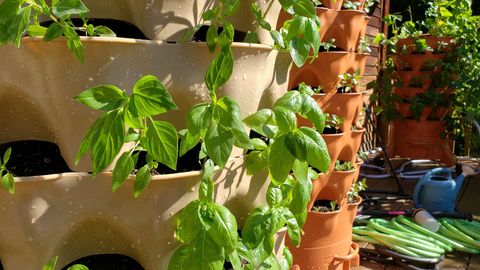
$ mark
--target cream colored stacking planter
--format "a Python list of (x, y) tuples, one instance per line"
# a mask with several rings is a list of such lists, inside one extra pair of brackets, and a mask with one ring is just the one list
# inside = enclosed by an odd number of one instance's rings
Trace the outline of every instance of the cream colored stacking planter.
[[(161, 120), (171, 122), (178, 130), (186, 128), (186, 114), (193, 105), (208, 101), (208, 90), (204, 82), (205, 73), (216, 54), (209, 54), (205, 43), (176, 43), (120, 38), (81, 38), (85, 48), (85, 64), (82, 65), (74, 59), (63, 38), (46, 43), (40, 38), (23, 38), (19, 50), (11, 44), (0, 48), (0, 54), (4, 62), (0, 74), (0, 99), (3, 104), (0, 108), (0, 114), (7, 117), (0, 118), (0, 127), (5, 131), (0, 133), (0, 143), (22, 140), (43, 140), (58, 144), (64, 158), (71, 170), (87, 172), (91, 170), (91, 160), (87, 158), (81, 159), (76, 167), (74, 163), (81, 140), (91, 125), (100, 114), (72, 98), (91, 87), (101, 85), (113, 85), (126, 90), (130, 95), (134, 84), (145, 75), (154, 75), (165, 85), (179, 109), (161, 115)], [(230, 80), (216, 91), (218, 97), (229, 96), (237, 100), (242, 110), (242, 118), (256, 112), (263, 95), (263, 103), (268, 102), (272, 93), (276, 93), (274, 98), (286, 92), (287, 71), (291, 61), (288, 54), (287, 61), (278, 56), (278, 52), (267, 46), (244, 43), (234, 43), (232, 49), (235, 62), (233, 74)], [(275, 70), (278, 64), (286, 70)]]
[[(186, 203), (198, 198), (198, 187), (201, 181), (201, 171), (159, 176), (154, 176), (149, 185), (137, 199), (133, 195), (133, 176), (113, 193), (111, 189), (111, 173), (100, 173), (93, 179), (89, 173), (69, 173), (31, 177), (16, 178), (16, 194), (12, 195), (2, 188), (0, 192), (0, 259), (5, 270), (38, 270), (53, 257), (59, 256), (57, 264), (62, 267), (77, 259), (94, 254), (119, 254), (126, 255), (136, 260), (147, 270), (167, 269), (170, 258), (176, 248), (181, 244), (174, 235), (178, 215)], [(217, 170), (212, 177), (215, 182), (216, 202), (229, 208), (241, 224), (254, 208), (265, 203), (265, 191), (269, 183), (267, 170), (252, 176), (246, 176), (245, 157), (239, 157), (227, 163), (225, 170)]]

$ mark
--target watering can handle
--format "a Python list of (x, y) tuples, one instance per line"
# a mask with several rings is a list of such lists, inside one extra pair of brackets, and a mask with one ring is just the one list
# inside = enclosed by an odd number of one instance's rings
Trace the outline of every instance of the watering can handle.
[(435, 168), (426, 173), (420, 180), (417, 184), (414, 190), (413, 198), (415, 207), (418, 208), (422, 208), (422, 205), (419, 204), (419, 202), (418, 198), (421, 187), (427, 182), (432, 175), (446, 173), (448, 178), (452, 177), (451, 176), (451, 172), (449, 169), (445, 168)]

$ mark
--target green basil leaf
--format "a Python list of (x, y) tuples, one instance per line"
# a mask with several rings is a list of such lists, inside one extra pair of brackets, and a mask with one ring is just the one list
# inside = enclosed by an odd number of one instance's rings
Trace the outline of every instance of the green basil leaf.
[(56, 263), (58, 259), (58, 256), (56, 256), (56, 257), (52, 259), (44, 266), (42, 270), (54, 270)]
[(177, 238), (182, 242), (188, 241), (194, 238), (201, 231), (203, 226), (200, 220), (198, 213), (201, 203), (200, 200), (195, 200), (186, 205), (180, 214), (180, 215), (177, 221), (177, 225), (176, 234)]
[(208, 49), (210, 53), (213, 53), (215, 50), (217, 46), (218, 42), (218, 35), (217, 28), (215, 24), (211, 24), (213, 25), (210, 25), (207, 31), (206, 40)]
[(106, 111), (118, 109), (124, 102), (128, 100), (117, 87), (109, 85), (103, 85), (101, 86), (97, 86), (84, 91), (74, 98), (76, 100), (80, 102), (85, 105), (97, 110), (102, 110)]
[(230, 16), (236, 12), (240, 6), (241, 0), (220, 0), (220, 1), (226, 8), (226, 9), (223, 16), (226, 17)]
[(325, 116), (322, 111), (318, 104), (313, 98), (309, 97), (310, 99), (314, 101), (311, 108), (306, 115), (310, 122), (314, 125), (318, 132), (318, 133), (322, 133), (324, 129), (325, 125)]
[[(320, 46), (320, 39), (319, 30), (314, 19), (308, 19), (306, 23), (305, 33), (304, 35), (305, 39), (310, 45), (313, 49), (313, 50), (315, 57), (319, 54), (318, 53)], [(308, 2), (313, 5), (309, 0), (305, 0)]]
[(261, 21), (263, 16), (262, 17), (262, 13), (259, 7), (254, 3), (251, 4), (251, 9), (254, 15), (258, 21)]
[(276, 45), (277, 43), (281, 48), (285, 48), (285, 46), (282, 35), (278, 31), (274, 30), (272, 30), (271, 29), (270, 34)]
[(233, 133), (226, 127), (214, 121), (208, 130), (205, 140), (205, 144), (208, 154), (212, 160), (216, 164), (222, 169), (224, 168), (229, 158), (233, 148)]
[(3, 163), (1, 161), (0, 164), (6, 164), (9, 160), (11, 155), (12, 150), (10, 146), (5, 152), (3, 156)]
[(202, 203), (198, 210), (199, 212), (200, 221), (201, 221), (204, 227), (207, 231), (213, 226), (216, 213), (215, 205), (212, 203)]
[(206, 73), (205, 82), (209, 90), (214, 91), (220, 86), (226, 83), (230, 78), (233, 72), (233, 63), (234, 61), (232, 52), (230, 46), (224, 46), (216, 56), (212, 62)]
[(51, 16), (49, 6), (46, 4), (44, 0), (37, 0), (39, 4), (41, 7), (42, 12), (47, 16)]
[(234, 29), (233, 25), (229, 22), (227, 21), (223, 21), (223, 32), (229, 39), (233, 41), (234, 37)]
[(271, 31), (271, 26), (268, 22), (264, 21), (260, 21), (259, 24), (262, 28), (268, 30), (266, 31)]
[[(252, 251), (253, 264), (257, 266), (263, 264), (271, 255), (274, 248), (274, 238), (272, 237), (264, 237), (259, 245), (255, 247)], [(269, 268), (270, 270), (270, 266), (266, 266), (268, 270)]]
[(328, 173), (330, 166), (331, 161), (329, 155), (327, 146), (322, 136), (316, 131), (310, 128), (306, 127), (302, 127), (298, 130), (305, 135), (307, 148), (307, 154), (306, 161), (312, 166), (324, 173)]
[(308, 209), (305, 209), (302, 213), (298, 214), (295, 214), (295, 218), (297, 221), (297, 223), (300, 229), (303, 228), (304, 225), (306, 221), (308, 212)]
[(80, 40), (80, 38), (78, 34), (76, 32), (71, 26), (67, 25), (66, 24), (64, 35), (65, 33), (65, 35), (68, 39), (75, 40)]
[(140, 134), (136, 133), (133, 133), (126, 136), (125, 141), (125, 143), (133, 142), (135, 141), (139, 141), (140, 139)]
[(167, 270), (179, 270), (186, 269), (184, 267), (189, 258), (188, 255), (188, 245), (182, 245), (175, 251), (170, 260), (169, 263)]
[(316, 13), (315, 6), (310, 0), (297, 0), (293, 5), (293, 9), (296, 15), (305, 17), (312, 18), (316, 17)]
[(188, 131), (187, 131), (180, 141), (180, 145), (179, 154), (180, 158), (182, 156), (198, 144), (200, 139), (200, 134), (193, 135)]
[(304, 34), (307, 20), (307, 18), (300, 16), (296, 16), (292, 21), (288, 30), (288, 33), (286, 39), (289, 40), (293, 40), (294, 38), (298, 38), (302, 35)]
[(268, 206), (262, 205), (253, 210), (250, 214), (245, 221), (244, 226), (242, 230), (242, 240), (248, 247), (252, 249), (259, 245), (263, 237), (262, 235), (267, 226), (264, 222), (268, 219), (267, 213), (270, 209)]
[(280, 270), (289, 270), (290, 268), (293, 264), (293, 256), (288, 247), (286, 246), (285, 245), (283, 252), (282, 258), (280, 262)]
[(303, 96), (297, 91), (289, 91), (277, 100), (274, 104), (273, 108), (275, 108), (279, 106), (282, 106), (288, 108), (294, 112), (295, 113), (300, 113), (302, 108), (303, 100)]
[(21, 8), (17, 15), (14, 17), (9, 30), (8, 30), (11, 36), (11, 39), (17, 48), (19, 48), (20, 44), (20, 40), (23, 34), (28, 28), (30, 20), (31, 5), (27, 7)]
[(285, 107), (281, 106), (278, 106), (274, 108), (274, 110), (275, 118), (280, 131), (284, 133), (287, 133), (292, 131), (296, 129), (297, 127), (297, 119), (295, 113), (291, 110)]
[(124, 152), (120, 157), (116, 163), (112, 174), (112, 191), (114, 192), (128, 177), (132, 172), (134, 168), (134, 164), (135, 165), (131, 156), (131, 152)]
[(135, 198), (137, 198), (145, 188), (146, 188), (150, 181), (151, 176), (150, 172), (149, 167), (148, 165), (144, 165), (143, 167), (138, 170), (134, 181), (134, 194)]
[(70, 50), (76, 59), (83, 65), (84, 63), (84, 52), (83, 45), (80, 40), (67, 39), (67, 44)]
[(280, 185), (285, 181), (289, 174), (292, 168), (295, 158), (290, 152), (287, 148), (286, 143), (286, 135), (282, 135), (277, 138), (271, 146), (271, 150), (268, 157), (268, 165), (270, 177), (272, 182), (276, 185)]
[(124, 143), (125, 136), (126, 134), (124, 118), (122, 109), (118, 109), (118, 110), (106, 112), (105, 119), (98, 138), (93, 147), (92, 154), (93, 170), (92, 177), (95, 177), (96, 174), (104, 169), (111, 164), (120, 151)]
[(201, 103), (195, 105), (191, 108), (187, 114), (186, 121), (189, 133), (193, 135), (200, 134), (201, 131), (207, 128), (212, 121), (213, 113), (213, 106), (208, 103)]
[(127, 105), (125, 106), (126, 110), (124, 111), (125, 115), (125, 123), (130, 127), (136, 129), (145, 129), (147, 128), (140, 117), (139, 117), (135, 107), (132, 102), (127, 102)]
[(213, 180), (209, 177), (207, 175), (202, 181), (199, 188), (199, 199), (203, 202), (209, 203), (213, 203), (214, 201), (214, 184)]
[(276, 232), (282, 228), (285, 224), (285, 220), (282, 213), (283, 207), (278, 207), (280, 208), (271, 208), (271, 212), (269, 215), (269, 229), (268, 238), (273, 237)]
[(310, 200), (310, 196), (312, 189), (312, 182), (308, 178), (308, 164), (305, 162), (301, 162), (297, 160), (294, 164), (293, 168), (295, 177), (297, 181), (293, 187), (292, 192), (292, 200), (289, 207), (290, 211), (294, 214), (300, 214), (305, 210), (307, 205)]
[(224, 251), (222, 246), (217, 244), (212, 238), (212, 236), (205, 230), (204, 230), (190, 242), (188, 246), (189, 265), (184, 269), (195, 269), (210, 270), (221, 269), (224, 263)]
[(286, 143), (287, 148), (294, 157), (300, 161), (305, 161), (307, 153), (306, 140), (305, 136), (300, 132), (296, 132), (295, 130), (295, 132), (287, 134)]
[(56, 23), (52, 23), (47, 29), (44, 38), (43, 36), (43, 41), (46, 42), (56, 39), (61, 36), (62, 36), (65, 30), (65, 29), (55, 22)]
[(283, 199), (282, 192), (280, 188), (281, 187), (276, 186), (271, 183), (270, 184), (267, 190), (266, 198), (267, 204), (271, 207), (278, 206), (282, 203)]
[[(243, 121), (244, 124), (256, 132), (264, 136), (271, 138), (277, 133), (278, 129), (276, 121), (274, 116), (274, 112), (269, 109), (263, 109), (245, 118)], [(289, 92), (294, 92), (293, 90)]]
[(44, 36), (46, 33), (47, 28), (37, 25), (30, 25), (27, 30), (28, 35), (33, 36)]
[(271, 253), (269, 257), (264, 260), (265, 261), (261, 263), (262, 267), (261, 266), (260, 270), (275, 269), (280, 269), (280, 265), (275, 255), (276, 254)]
[(155, 77), (151, 75), (148, 75), (141, 78), (135, 85), (133, 89), (133, 94), (130, 98), (130, 101), (135, 108), (138, 116), (149, 116), (161, 114), (166, 112), (170, 110), (177, 110), (178, 108), (173, 101), (170, 95), (167, 90), (161, 82)]
[(285, 208), (284, 208), (282, 213), (285, 220), (287, 224), (288, 232), (288, 234), (291, 240), (292, 245), (296, 246), (294, 247), (299, 247), (301, 239), (301, 234), (300, 232), (301, 230), (294, 215), (293, 214), (289, 209)]
[(1, 180), (3, 186), (9, 193), (14, 194), (15, 194), (15, 183), (13, 175), (9, 173), (8, 173), (4, 175)]
[(95, 33), (99, 36), (106, 37), (116, 37), (116, 34), (109, 28), (105, 26), (98, 26), (94, 28)]
[(206, 150), (205, 143), (206, 142), (202, 142), (201, 145), (201, 147), (199, 155), (199, 160), (203, 160), (207, 155), (208, 157), (208, 154)]
[(8, 27), (7, 29), (6, 23), (0, 23), (0, 46), (3, 46), (8, 44), (11, 40), (10, 36), (8, 32)]
[(68, 270), (90, 270), (85, 266), (80, 264), (76, 264), (72, 266), (67, 269)]
[(80, 158), (86, 154), (89, 150), (93, 148), (93, 146), (97, 144), (96, 143), (104, 127), (105, 120), (108, 113), (104, 113), (94, 122), (85, 135), (81, 142), (77, 156), (75, 160), (75, 164), (77, 164)]
[(246, 159), (247, 175), (251, 175), (261, 171), (267, 166), (268, 159), (267, 156), (264, 151), (262, 151), (254, 150), (248, 154)]
[(234, 129), (243, 130), (244, 128), (242, 122), (241, 113), (241, 109), (237, 101), (230, 97), (226, 96), (219, 99), (216, 104), (214, 117), (219, 123), (227, 127), (230, 127)]
[(190, 38), (205, 24), (200, 24), (195, 26), (194, 26), (188, 29), (187, 30), (184, 34), (182, 38), (182, 42), (188, 41), (186, 40)]
[(146, 146), (148, 153), (152, 155), (155, 160), (169, 167), (174, 170), (176, 170), (177, 161), (178, 157), (178, 135), (173, 125), (167, 122), (161, 121), (152, 121), (147, 131), (146, 136)]
[(234, 269), (241, 269), (242, 267), (240, 258), (238, 253), (237, 250), (234, 250), (232, 253), (228, 254), (228, 258), (232, 265)]
[(245, 43), (257, 43), (259, 42), (259, 38), (257, 33), (256, 32), (252, 32), (248, 31), (244, 40)]
[(253, 145), (251, 143), (249, 136), (243, 128), (241, 130), (235, 129), (230, 129), (234, 137), (234, 145), (237, 147), (245, 149), (253, 149)]
[(228, 38), (225, 33), (226, 32), (221, 32), (218, 38), (218, 45), (221, 49), (222, 48), (225, 46), (231, 46), (231, 45), (233, 41)]
[(279, 0), (279, 2), (282, 6), (284, 10), (288, 10), (296, 1), (297, 0)]
[(216, 214), (214, 223), (209, 232), (213, 240), (219, 245), (223, 246), (227, 254), (230, 254), (235, 251), (237, 245), (238, 239), (237, 225), (235, 217), (226, 207), (216, 204), (215, 203)]
[(253, 145), (256, 150), (263, 150), (267, 148), (268, 147), (265, 141), (259, 138), (252, 138), (251, 141)]
[(5, 22), (6, 22), (13, 19), (18, 13), (20, 9), (20, 8), (24, 1), (22, 0), (4, 0), (0, 5), (0, 23)]
[(290, 42), (290, 53), (293, 60), (297, 67), (301, 67), (306, 61), (309, 55), (310, 50), (310, 46), (307, 41), (301, 38), (295, 37)]
[(84, 13), (89, 12), (89, 9), (79, 0), (64, 0), (53, 6), (52, 11), (54, 15), (61, 18), (65, 16), (66, 15), (70, 15)]

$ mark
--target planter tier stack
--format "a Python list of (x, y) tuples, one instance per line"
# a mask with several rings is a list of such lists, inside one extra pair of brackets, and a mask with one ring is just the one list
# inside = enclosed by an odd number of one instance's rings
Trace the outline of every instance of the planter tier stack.
[[(179, 43), (185, 31), (201, 19), (201, 12), (218, 2), (197, 4), (202, 1), (152, 1), (142, 6), (135, 1), (85, 1), (85, 5), (97, 13), (87, 14), (88, 18), (121, 19), (138, 26), (150, 40), (121, 38), (81, 37), (85, 52), (85, 65), (81, 65), (72, 55), (63, 37), (45, 44), (40, 37), (24, 37), (18, 50), (13, 44), (0, 47), (0, 55), (3, 63), (0, 74), (1, 125), (0, 143), (28, 140), (47, 141), (57, 144), (65, 161), (73, 172), (29, 177), (15, 177), (16, 194), (12, 195), (2, 188), (0, 192), (0, 229), (0, 260), (5, 270), (39, 270), (51, 259), (58, 256), (57, 266), (61, 268), (81, 257), (102, 254), (120, 254), (130, 256), (148, 270), (167, 269), (170, 258), (180, 243), (174, 235), (177, 217), (186, 204), (198, 197), (198, 189), (201, 179), (201, 172), (179, 173), (153, 177), (149, 185), (137, 199), (133, 196), (133, 178), (129, 178), (116, 192), (111, 191), (112, 175), (107, 172), (100, 173), (94, 180), (91, 176), (91, 159), (87, 154), (76, 167), (74, 161), (81, 141), (90, 126), (101, 114), (72, 99), (84, 90), (99, 85), (114, 85), (131, 93), (134, 84), (142, 77), (150, 74), (156, 76), (167, 88), (179, 110), (161, 115), (158, 119), (172, 123), (177, 130), (185, 128), (185, 116), (192, 105), (208, 100), (208, 91), (204, 82), (205, 74), (215, 54), (209, 54), (205, 42)], [(235, 63), (231, 79), (216, 91), (218, 97), (231, 96), (239, 102), (243, 118), (263, 108), (271, 108), (275, 100), (287, 91), (289, 70), (291, 59), (289, 52), (275, 51), (271, 46), (233, 42), (232, 48)], [(216, 201), (230, 209), (241, 226), (248, 214), (256, 207), (266, 203), (264, 192), (269, 184), (267, 170), (252, 176), (246, 176), (245, 159), (240, 151), (234, 151), (224, 170), (218, 170), (212, 177), (215, 183)], [(244, 15), (250, 8), (251, 1), (243, 1), (240, 10), (232, 21), (237, 30), (248, 31), (252, 24)], [(276, 24), (280, 5), (275, 2), (270, 11), (272, 25)], [(262, 1), (260, 8), (265, 10), (272, 1)], [(237, 27), (239, 21), (245, 28)], [(281, 247), (275, 249), (282, 253)]]
[[(452, 149), (453, 143), (450, 138), (442, 139), (438, 135), (443, 131), (445, 131), (444, 120), (445, 115), (448, 114), (447, 108), (441, 108), (434, 110), (429, 106), (424, 108), (419, 121), (412, 119), (412, 113), (410, 110), (411, 103), (405, 102), (401, 104), (397, 102), (395, 106), (397, 113), (407, 119), (403, 121), (396, 120), (392, 122), (387, 149), (388, 156), (398, 156), (415, 159), (429, 159), (433, 160), (438, 159), (448, 165), (456, 164)], [(397, 49), (399, 52), (403, 48), (407, 49), (406, 54), (400, 55), (394, 55), (395, 68), (398, 75), (397, 80), (404, 86), (400, 87), (394, 86), (393, 92), (403, 100), (414, 98), (430, 89), (435, 89), (436, 94), (445, 94), (445, 99), (447, 99), (452, 90), (442, 86), (441, 77), (446, 77), (442, 72), (442, 65), (447, 59), (447, 54), (452, 52), (454, 46), (451, 42), (452, 38), (446, 37), (439, 37), (428, 36), (419, 38), (426, 40), (427, 45), (434, 50), (421, 53), (416, 52), (413, 38), (402, 39), (397, 42)], [(446, 47), (439, 47), (440, 42), (448, 44)]]
[[(293, 89), (303, 82), (314, 87), (323, 86), (323, 94), (316, 94), (312, 96), (318, 103), (324, 113), (335, 114), (340, 118), (344, 117), (343, 124), (339, 124), (338, 134), (322, 134), (327, 145), (331, 161), (330, 172), (326, 174), (320, 174), (318, 179), (313, 180), (313, 189), (308, 209), (312, 207), (316, 200), (325, 200), (336, 201), (341, 209), (334, 212), (322, 213), (309, 211), (307, 220), (303, 229), (305, 234), (298, 249), (289, 243), (288, 233), (286, 244), (290, 249), (294, 257), (294, 264), (298, 264), (301, 269), (347, 269), (351, 266), (350, 261), (358, 252), (358, 247), (352, 240), (352, 226), (358, 204), (347, 204), (347, 194), (351, 185), (357, 181), (360, 164), (357, 164), (356, 155), (359, 149), (365, 129), (357, 124), (363, 105), (365, 93), (356, 88), (350, 93), (337, 93), (337, 86), (340, 82), (339, 75), (346, 73), (354, 74), (359, 67), (361, 76), (363, 76), (367, 54), (356, 53), (361, 35), (365, 37), (365, 31), (369, 18), (363, 11), (349, 10), (337, 10), (321, 7), (317, 11), (317, 15), (320, 19), (321, 23), (320, 37), (322, 42), (328, 42), (331, 38), (335, 39), (334, 45), (342, 51), (320, 52), (318, 58), (312, 63), (307, 62), (302, 68), (292, 67), (290, 74), (290, 82), (288, 88)], [(355, 168), (350, 171), (334, 171), (335, 160), (348, 161), (353, 163)], [(299, 126), (314, 127), (309, 121), (297, 115)], [(277, 29), (282, 21), (289, 19), (287, 15), (281, 14)]]

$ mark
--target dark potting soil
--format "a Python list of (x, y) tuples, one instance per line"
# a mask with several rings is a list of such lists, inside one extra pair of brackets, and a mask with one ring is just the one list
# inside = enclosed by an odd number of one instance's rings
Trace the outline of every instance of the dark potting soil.
[(10, 159), (7, 163), (7, 169), (17, 176), (31, 176), (71, 172), (60, 153), (58, 146), (52, 143), (43, 141), (35, 141), (31, 140), (29, 141), (20, 141), (8, 143), (0, 145), (0, 154), (3, 162), (3, 156), (6, 150), (10, 147), (12, 148)]
[(339, 134), (344, 132), (340, 129), (337, 129), (333, 127), (325, 127), (322, 133), (323, 134)]
[(76, 264), (81, 264), (86, 266), (90, 270), (144, 270), (144, 268), (136, 261), (128, 256), (116, 254), (103, 254), (101, 255), (93, 255), (81, 258), (77, 260), (62, 268), (62, 270), (66, 270), (70, 267)]
[[(329, 200), (316, 200), (314, 204), (311, 210), (311, 211), (322, 212), (333, 212), (330, 203), (332, 202)], [(340, 205), (336, 205), (334, 211), (338, 211), (340, 209)]]

